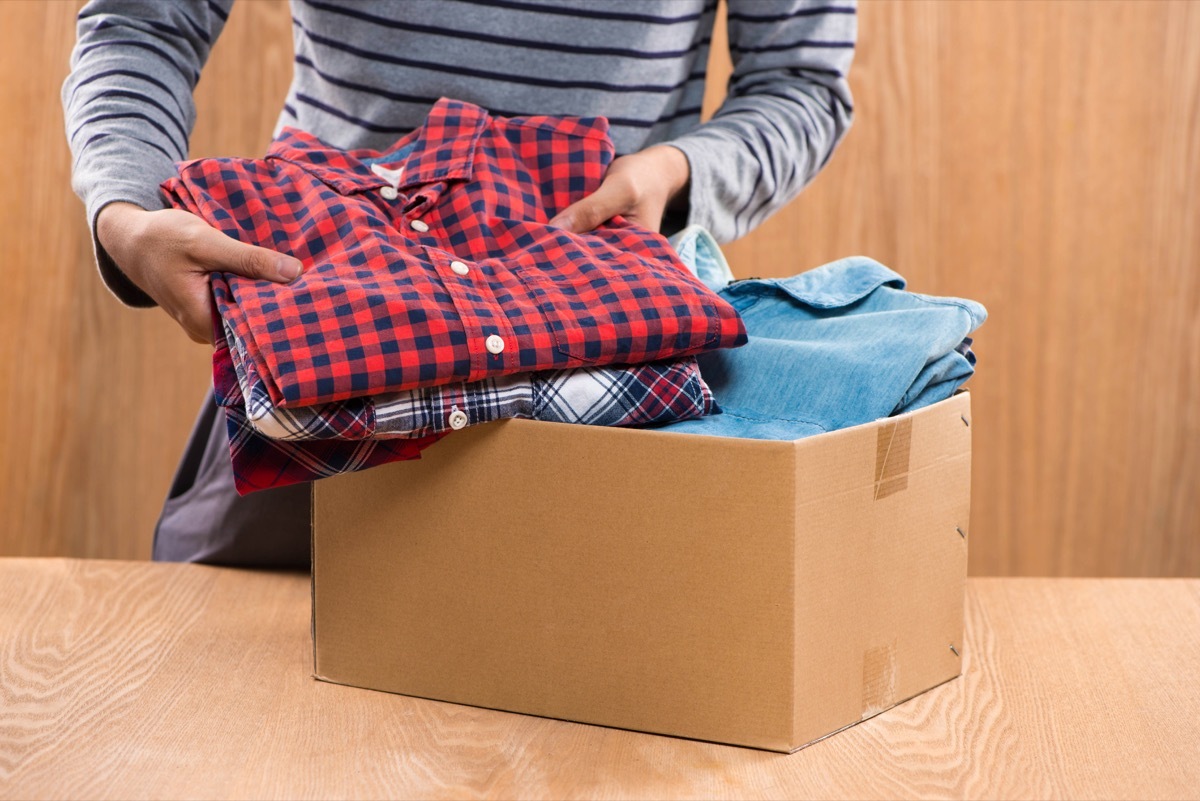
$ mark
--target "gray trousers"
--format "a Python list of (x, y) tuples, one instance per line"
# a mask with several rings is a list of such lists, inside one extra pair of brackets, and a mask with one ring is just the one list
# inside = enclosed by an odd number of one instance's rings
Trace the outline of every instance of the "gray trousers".
[(240, 497), (234, 487), (224, 410), (216, 404), (210, 389), (193, 428), (155, 530), (152, 555), (155, 561), (199, 562), (218, 565), (304, 569), (310, 568), (310, 483), (260, 491)]

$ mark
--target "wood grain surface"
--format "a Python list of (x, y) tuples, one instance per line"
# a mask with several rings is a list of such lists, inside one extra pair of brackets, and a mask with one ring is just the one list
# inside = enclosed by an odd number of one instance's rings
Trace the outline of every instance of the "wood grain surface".
[[(153, 526), (211, 375), (211, 351), (190, 342), (163, 312), (125, 308), (105, 289), (97, 273), (82, 205), (70, 189), (70, 163), (59, 94), (75, 37), (76, 0), (20, 0), (4, 3), (0, 39), (0, 152), (21, 155), (6, 161), (5, 192), (0, 193), (0, 255), (6, 292), (0, 330), (0, 553), (149, 558)], [(192, 155), (259, 155), (264, 151), (291, 76), (290, 24), (285, 3), (239, 3), (233, 23), (219, 40), (197, 89), (198, 125), (192, 140)]]
[[(971, 573), (985, 575), (1200, 575), (1200, 135), (1200, 4), (1177, 2), (912, 2), (861, 3), (860, 46), (851, 75), (857, 110), (854, 129), (827, 169), (799, 199), (728, 252), (740, 275), (785, 275), (849, 254), (867, 254), (899, 270), (915, 291), (976, 297), (992, 312), (976, 341), (980, 370), (971, 382), (976, 416)], [(148, 557), (152, 527), (208, 377), (208, 353), (187, 341), (161, 312), (125, 310), (108, 294), (95, 274), (81, 206), (71, 193), (58, 90), (66, 73), (78, 0), (5, 2), (0, 37), (0, 146), (10, 155), (0, 210), (0, 249), (7, 291), (0, 331), (0, 554)], [(290, 77), (290, 24), (286, 2), (238, 2), (198, 87), (199, 114), (192, 155), (259, 155), (265, 147)], [(715, 54), (706, 105), (710, 114), (720, 100), (730, 63), (727, 53)]]
[(315, 682), (309, 631), (309, 584), (306, 576), (139, 562), (0, 559), (0, 797), (5, 798), (558, 798), (1194, 798), (1200, 771), (1200, 580), (976, 579), (969, 581), (963, 676), (791, 756), (492, 711)]

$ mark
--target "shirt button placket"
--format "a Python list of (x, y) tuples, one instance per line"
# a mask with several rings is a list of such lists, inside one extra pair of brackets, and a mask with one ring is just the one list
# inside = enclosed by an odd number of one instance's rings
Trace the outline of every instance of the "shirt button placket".
[[(489, 355), (488, 359), (490, 366), (485, 369), (485, 374), (492, 374), (503, 368), (505, 359), (502, 355), (507, 345), (506, 340), (498, 334), (492, 333), (483, 338), (484, 349)], [(465, 278), (471, 274), (472, 270), (471, 266), (465, 262), (458, 259), (452, 259), (449, 265), (450, 271), (459, 278)], [(430, 232), (430, 225), (418, 217), (407, 220), (410, 229), (421, 234)], [(457, 428), (456, 423), (465, 426), (468, 421), (467, 415), (460, 410), (456, 410), (457, 414), (451, 414), (447, 421), (453, 428)], [(395, 199), (398, 193), (394, 191), (388, 192), (392, 187), (381, 188), (381, 195), (390, 200)], [(458, 295), (457, 291), (451, 294)]]

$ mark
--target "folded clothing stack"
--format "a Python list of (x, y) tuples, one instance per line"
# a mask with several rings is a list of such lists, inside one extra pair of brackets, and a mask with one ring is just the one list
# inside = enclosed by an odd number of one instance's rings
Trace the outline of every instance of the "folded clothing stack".
[(760, 439), (796, 439), (920, 408), (950, 396), (975, 370), (970, 335), (987, 316), (978, 302), (906, 292), (904, 278), (873, 260), (855, 256), (787, 278), (735, 279), (710, 232), (693, 225), (669, 240), (618, 217), (583, 235), (547, 225), (557, 212), (596, 189), (614, 153), (604, 118), (496, 117), (471, 104), (441, 97), (422, 124), (386, 152), (339, 149), (299, 130), (284, 128), (264, 159), (201, 159), (181, 163), (178, 176), (161, 185), (170, 205), (195, 213), (232, 238), (294, 255), (304, 264), (301, 276), (288, 285), (214, 273), (214, 393), (225, 410), (236, 488), (243, 494), (411, 458), (452, 431), (505, 416), (604, 425), (655, 425), (663, 430)]
[(230, 237), (293, 255), (304, 264), (301, 276), (288, 285), (214, 273), (214, 389), (226, 413), (237, 490), (243, 493), (411, 458), (451, 430), (505, 415), (615, 425), (657, 423), (699, 417), (713, 408), (693, 355), (746, 343), (746, 329), (734, 308), (695, 277), (663, 237), (617, 217), (585, 235), (547, 225), (553, 215), (596, 189), (614, 154), (605, 118), (494, 116), (472, 104), (441, 97), (421, 125), (386, 152), (338, 149), (296, 129), (284, 128), (263, 160), (221, 158), (188, 161), (161, 187), (170, 205), (198, 215)]
[(976, 360), (970, 336), (988, 317), (985, 308), (976, 301), (908, 292), (904, 277), (865, 256), (842, 259), (790, 277), (735, 279), (710, 232), (692, 225), (670, 238), (686, 265), (742, 315), (750, 337), (745, 347), (699, 355), (700, 369), (723, 413), (718, 415), (677, 421), (661, 426), (662, 430), (744, 438), (790, 440), (840, 429), (915, 410), (949, 397), (973, 374)]

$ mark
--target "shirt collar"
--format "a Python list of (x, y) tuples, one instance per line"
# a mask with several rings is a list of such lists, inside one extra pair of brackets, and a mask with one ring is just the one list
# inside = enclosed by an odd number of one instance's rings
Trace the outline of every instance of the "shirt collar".
[(365, 161), (376, 159), (413, 141), (415, 146), (405, 159), (397, 188), (458, 179), (469, 180), (472, 175), (475, 145), (490, 117), (485, 109), (467, 102), (441, 97), (435, 103), (420, 126), (383, 151), (365, 149), (343, 150), (332, 147), (306, 131), (291, 127), (284, 127), (268, 149), (267, 157), (286, 160), (310, 172), (342, 194), (373, 190), (389, 185), (387, 180), (373, 172)]

